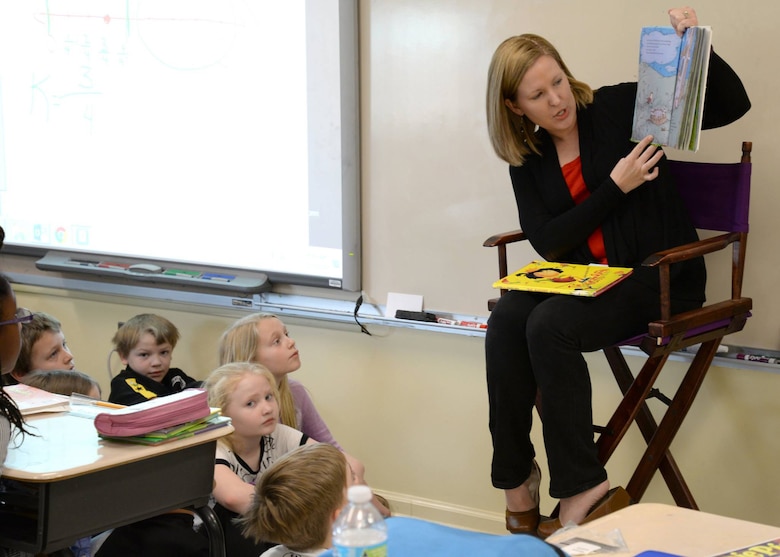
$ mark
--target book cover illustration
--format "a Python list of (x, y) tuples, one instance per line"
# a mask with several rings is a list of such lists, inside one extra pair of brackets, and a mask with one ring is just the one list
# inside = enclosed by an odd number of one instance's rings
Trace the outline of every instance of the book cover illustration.
[(711, 29), (707, 27), (691, 27), (679, 38), (672, 27), (644, 27), (641, 32), (639, 55), (638, 84), (632, 133), (632, 139), (638, 141), (648, 135), (653, 135), (656, 144), (694, 151), (698, 149), (711, 38)]
[(536, 260), (511, 274), (493, 283), (494, 288), (510, 290), (521, 290), (555, 294), (562, 294), (591, 297), (597, 296), (624, 279), (632, 273), (632, 268), (550, 262)]
[(25, 384), (16, 384), (3, 387), (5, 391), (11, 398), (24, 416), (42, 412), (58, 412), (70, 410), (70, 399), (65, 396), (53, 393)]

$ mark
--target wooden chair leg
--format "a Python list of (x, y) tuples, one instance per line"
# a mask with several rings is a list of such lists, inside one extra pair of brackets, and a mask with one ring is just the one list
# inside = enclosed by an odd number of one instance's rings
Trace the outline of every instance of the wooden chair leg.
[[(698, 509), (692, 493), (689, 488), (670, 451), (668, 449), (661, 458), (659, 469), (674, 499), (677, 506), (694, 509)], [(625, 395), (633, 382), (634, 377), (619, 347), (611, 347), (604, 350), (604, 353), (621, 391)], [(646, 443), (650, 443), (658, 428), (656, 421), (646, 403), (643, 402), (635, 419), (638, 427)], [(638, 494), (628, 491), (637, 503), (639, 500)]]
[(601, 463), (606, 463), (614, 452), (630, 426), (634, 421), (641, 406), (644, 402), (663, 366), (668, 358), (668, 354), (661, 354), (649, 357), (626, 391), (621, 401), (597, 441), (598, 456)]
[(669, 447), (679, 429), (693, 402), (709, 369), (720, 342), (720, 337), (703, 343), (697, 352), (676, 393), (673, 400), (651, 440), (626, 489), (632, 496), (641, 497), (645, 492), (659, 463), (658, 456), (667, 453)]

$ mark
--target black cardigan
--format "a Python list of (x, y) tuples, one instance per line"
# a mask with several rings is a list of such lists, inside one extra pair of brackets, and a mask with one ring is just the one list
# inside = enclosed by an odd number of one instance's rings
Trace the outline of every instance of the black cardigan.
[[(608, 262), (612, 265), (636, 268), (632, 277), (658, 290), (658, 272), (654, 269), (638, 267), (645, 258), (655, 252), (696, 240), (697, 236), (675, 187), (665, 156), (659, 163), (659, 176), (627, 194), (623, 193), (609, 176), (616, 163), (637, 145), (630, 140), (637, 83), (625, 83), (598, 89), (591, 104), (577, 112), (583, 178), (590, 193), (589, 199), (575, 206), (564, 179), (552, 140), (545, 130), (539, 130), (542, 156), (529, 155), (521, 167), (509, 166), (522, 228), (535, 250), (546, 260), (577, 263), (596, 262), (587, 245), (588, 236), (598, 227), (602, 228)], [(731, 68), (713, 52), (711, 58), (704, 109), (703, 128), (714, 128), (733, 122), (749, 110), (750, 102), (741, 81)], [(703, 303), (706, 278), (703, 257), (672, 266), (672, 298)]]

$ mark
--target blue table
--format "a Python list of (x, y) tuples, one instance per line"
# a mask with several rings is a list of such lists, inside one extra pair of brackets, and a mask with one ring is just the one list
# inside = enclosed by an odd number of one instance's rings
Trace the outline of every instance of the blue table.
[[(495, 535), (454, 528), (414, 518), (400, 517), (393, 517), (386, 520), (388, 531), (388, 557), (512, 557), (529, 556), (540, 557), (565, 555), (561, 550), (535, 537), (528, 535)], [(323, 555), (329, 557), (333, 555), (330, 550)]]

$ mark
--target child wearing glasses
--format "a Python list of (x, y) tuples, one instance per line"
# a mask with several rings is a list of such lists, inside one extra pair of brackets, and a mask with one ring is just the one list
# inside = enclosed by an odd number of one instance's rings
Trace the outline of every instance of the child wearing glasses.
[[(15, 295), (8, 279), (0, 274), (0, 370), (5, 378), (13, 368), (21, 347), (20, 330), (20, 323), (29, 318), (30, 313), (22, 308), (17, 310)], [(4, 462), (12, 434), (12, 425), (18, 432), (26, 432), (23, 419), (21, 413), (15, 404), (0, 386), (0, 465)]]

